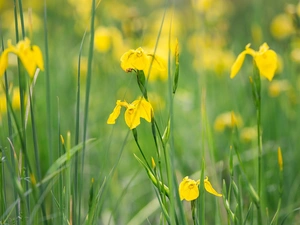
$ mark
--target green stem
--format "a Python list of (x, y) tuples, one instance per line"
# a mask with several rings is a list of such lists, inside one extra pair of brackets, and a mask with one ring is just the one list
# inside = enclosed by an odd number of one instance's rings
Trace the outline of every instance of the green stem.
[[(90, 35), (89, 51), (88, 56), (87, 76), (86, 81), (85, 105), (84, 110), (84, 114), (83, 135), (83, 144), (82, 153), (81, 170), (81, 174), (83, 174), (84, 165), (85, 153), (85, 145), (87, 133), (88, 116), (89, 108), (89, 101), (91, 85), (92, 69), (93, 54), (94, 48), (94, 35), (95, 29), (94, 25), (95, 19), (95, 0), (92, 0), (91, 14)], [(80, 209), (81, 211), (81, 198), (79, 198), (78, 206), (77, 211), (78, 214), (77, 221), (73, 221), (74, 225), (79, 224), (80, 224), (81, 216)], [(79, 188), (79, 192), (78, 196), (81, 196), (83, 182), (81, 182), (81, 184)]]
[[(164, 183), (164, 179), (161, 162), (161, 156), (159, 148), (157, 141), (156, 132), (156, 127), (155, 126), (157, 125), (155, 120), (153, 116), (151, 123), (152, 133), (156, 149), (158, 161), (158, 166), (159, 170), (160, 178), (162, 185), (158, 187), (159, 189), (159, 193), (163, 204), (166, 204), (166, 198), (164, 194), (164, 190), (163, 187)], [(154, 173), (156, 177), (157, 180), (159, 180), (158, 178), (158, 174), (156, 173)], [(160, 139), (161, 140), (162, 140), (161, 135), (159, 131), (159, 129), (158, 131)], [(158, 126), (157, 128), (158, 130)], [(164, 148), (164, 145), (163, 146)]]
[[(86, 32), (85, 32), (82, 39), (80, 46), (78, 59), (77, 84), (76, 104), (75, 127), (75, 145), (78, 145), (79, 141), (79, 136), (80, 110), (80, 90), (81, 84), (80, 86), (80, 81), (81, 75), (80, 77), (81, 60), (82, 50), (84, 42), (86, 36)], [(76, 152), (74, 161), (74, 185), (73, 190), (74, 188), (73, 199), (74, 199), (72, 207), (73, 207), (73, 221), (76, 221), (77, 213), (76, 208), (79, 202), (79, 197), (78, 193), (79, 187), (80, 174), (78, 173), (79, 169), (78, 170), (79, 164), (79, 154), (80, 153)]]
[(258, 217), (257, 220), (258, 224), (262, 224), (262, 218), (260, 205), (261, 201), (261, 190), (262, 182), (261, 184), (262, 178), (262, 143), (261, 124), (261, 100), (260, 77), (259, 78), (259, 87), (257, 91), (258, 91), (257, 108), (256, 112), (257, 116), (257, 125), (258, 151), (258, 185), (257, 189), (258, 191), (259, 203), (257, 206), (258, 213)]
[(137, 70), (136, 75), (137, 73), (137, 82), (140, 89), (145, 99), (148, 100), (147, 90), (146, 85), (146, 81), (144, 72), (141, 70)]
[(250, 78), (250, 80), (252, 87), (253, 95), (256, 108), (257, 129), (257, 135), (258, 155), (258, 161), (257, 165), (258, 169), (257, 180), (257, 189), (258, 201), (256, 205), (258, 214), (257, 217), (257, 224), (262, 224), (261, 203), (261, 196), (262, 176), (262, 143), (261, 122), (261, 82), (260, 73), (257, 67), (255, 62), (252, 64), (254, 65), (253, 76), (253, 82)]
[(196, 212), (196, 207), (195, 200), (192, 200), (191, 203), (191, 208), (192, 214), (193, 224), (196, 225), (197, 225), (196, 214), (195, 216)]
[[(35, 117), (33, 109), (32, 95), (32, 91), (30, 87), (29, 89), (29, 101), (31, 117), (32, 128), (33, 142), (34, 148), (34, 152), (36, 163), (37, 176), (39, 181), (43, 180), (42, 179), (40, 164), (41, 165), (39, 158), (39, 153), (37, 141), (38, 140), (37, 135), (35, 121)], [(41, 202), (41, 206), (42, 214), (44, 218), (43, 220), (46, 225), (48, 224), (46, 216), (46, 211), (44, 202)], [(40, 186), (40, 194), (42, 195), (44, 191), (44, 186), (42, 183)], [(33, 184), (33, 190), (37, 189), (36, 188), (36, 184)], [(32, 176), (32, 174), (29, 175)], [(37, 196), (36, 199), (38, 199)]]
[(50, 153), (49, 161), (49, 165), (52, 165), (53, 161), (53, 156), (52, 137), (52, 128), (51, 130), (52, 124), (52, 120), (51, 113), (52, 109), (51, 104), (51, 97), (50, 99), (51, 93), (50, 79), (49, 68), (49, 58), (48, 43), (48, 39), (47, 20), (47, 6), (46, 1), (48, 0), (44, 0), (44, 34), (45, 58), (44, 63), (45, 61), (45, 69), (44, 73), (45, 77), (45, 81), (46, 89), (45, 87), (46, 95), (47, 117), (47, 122), (48, 134), (47, 132), (48, 138), (48, 150)]
[(152, 171), (150, 166), (141, 148), (138, 141), (137, 131), (134, 127), (134, 129), (132, 129), (133, 135), (136, 143), (141, 154), (143, 158), (146, 163), (149, 170)]

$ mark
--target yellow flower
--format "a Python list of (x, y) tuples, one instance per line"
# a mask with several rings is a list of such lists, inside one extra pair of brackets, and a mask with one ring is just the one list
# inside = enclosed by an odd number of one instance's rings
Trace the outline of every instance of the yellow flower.
[(127, 72), (133, 69), (136, 70), (148, 70), (152, 61), (152, 67), (157, 69), (159, 70), (163, 70), (165, 69), (162, 61), (158, 56), (148, 53), (147, 53), (140, 47), (135, 50), (132, 49), (123, 54), (120, 60), (121, 60), (121, 66), (123, 70)]
[(268, 91), (270, 96), (272, 97), (276, 97), (280, 95), (283, 92), (287, 91), (291, 89), (291, 86), (288, 80), (275, 80), (270, 84), (269, 89)]
[(277, 55), (275, 51), (269, 49), (269, 47), (266, 42), (260, 46), (260, 48), (258, 52), (250, 48), (250, 44), (248, 44), (243, 52), (239, 54), (236, 60), (233, 65), (232, 64), (230, 78), (234, 78), (239, 71), (244, 61), (246, 54), (248, 54), (252, 56), (259, 70), (260, 74), (260, 75), (266, 77), (270, 82), (273, 78), (276, 70), (278, 62), (277, 61)]
[(115, 124), (115, 120), (117, 119), (120, 114), (120, 111), (122, 106), (126, 108), (125, 115), (125, 121), (127, 125), (130, 129), (133, 129), (137, 127), (140, 123), (140, 118), (144, 118), (147, 122), (151, 122), (153, 114), (153, 109), (150, 103), (143, 98), (141, 98), (136, 100), (131, 103), (127, 103), (126, 101), (117, 100), (116, 105), (113, 111), (110, 115), (107, 121), (107, 124)]
[(3, 51), (0, 58), (0, 76), (2, 76), (7, 68), (8, 66), (8, 53), (13, 53), (17, 55), (21, 61), (31, 78), (32, 77), (33, 77), (37, 67), (41, 69), (42, 70), (44, 70), (44, 65), (43, 60), (42, 53), (39, 47), (35, 45), (31, 46), (30, 44), (30, 40), (26, 37), (25, 40), (21, 40), (16, 46), (11, 45), (11, 40), (8, 40), (8, 48)]
[(95, 34), (94, 41), (95, 49), (99, 51), (100, 52), (106, 52), (110, 49), (112, 42), (111, 37), (111, 33), (108, 28), (102, 27), (100, 27), (96, 29)]
[(295, 33), (295, 27), (294, 29), (293, 19), (290, 15), (284, 14), (279, 14), (281, 15), (277, 15), (273, 20), (270, 27), (272, 35), (276, 38), (279, 39), (284, 39), (290, 36)]
[[(18, 87), (14, 87), (12, 90), (11, 97), (10, 101), (11, 101), (12, 108), (15, 110), (19, 110), (20, 108), (20, 94), (19, 89)], [(4, 91), (0, 89), (0, 114), (5, 114), (7, 110), (7, 106), (6, 95)], [(26, 104), (26, 94), (24, 97), (24, 104)]]
[(215, 120), (214, 125), (214, 129), (218, 132), (223, 132), (226, 127), (231, 128), (232, 128), (235, 126), (239, 127), (243, 125), (243, 121), (240, 115), (233, 112), (227, 112), (220, 114)]
[(0, 56), (0, 78), (4, 73), (5, 71), (8, 66), (8, 50), (6, 50), (8, 49), (4, 50)]
[[(199, 189), (198, 187), (200, 183), (200, 180), (194, 181), (196, 180), (189, 179), (187, 175), (180, 184), (179, 187), (179, 191), (180, 199), (182, 200), (191, 201), (196, 199), (199, 195)], [(211, 184), (208, 180), (208, 178), (207, 176), (204, 180), (204, 187), (206, 191), (216, 196), (221, 197), (222, 195), (215, 191)]]
[(0, 97), (0, 117), (1, 115), (1, 114), (6, 113), (7, 107), (6, 98), (5, 94), (2, 94), (1, 92)]
[(246, 142), (250, 142), (253, 141), (257, 139), (257, 127), (253, 126), (255, 127), (245, 127), (242, 129), (241, 129), (240, 133), (240, 137), (242, 141), (248, 143)]

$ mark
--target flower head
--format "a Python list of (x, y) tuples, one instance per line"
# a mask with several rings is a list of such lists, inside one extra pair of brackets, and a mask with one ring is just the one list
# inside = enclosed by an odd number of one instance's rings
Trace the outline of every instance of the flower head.
[(218, 132), (222, 132), (226, 129), (224, 128), (231, 128), (236, 127), (234, 126), (240, 127), (243, 125), (243, 121), (240, 115), (239, 114), (235, 114), (232, 110), (232, 112), (226, 112), (219, 115), (217, 117), (215, 120), (214, 125), (214, 129)]
[(260, 46), (259, 51), (256, 51), (250, 48), (250, 44), (248, 44), (243, 52), (239, 54), (236, 60), (233, 65), (232, 64), (230, 78), (234, 78), (239, 71), (244, 61), (246, 54), (248, 54), (252, 56), (257, 66), (260, 73), (260, 75), (266, 77), (270, 82), (273, 78), (278, 64), (277, 55), (275, 51), (269, 49), (269, 47), (266, 42)]
[[(198, 187), (200, 183), (200, 180), (194, 181), (196, 180), (189, 179), (187, 175), (180, 184), (179, 187), (179, 191), (180, 199), (182, 200), (191, 201), (196, 199), (199, 195), (199, 189)], [(204, 180), (204, 187), (206, 191), (216, 196), (221, 197), (222, 195), (215, 191), (211, 184), (208, 180), (208, 178), (207, 176)]]
[(37, 67), (41, 69), (42, 70), (44, 70), (44, 67), (42, 53), (39, 47), (35, 45), (31, 46), (30, 41), (27, 37), (23, 40), (19, 41), (17, 45), (15, 46), (11, 44), (11, 40), (8, 40), (8, 48), (3, 51), (0, 57), (0, 75), (1, 77), (4, 73), (4, 72), (8, 66), (8, 53), (13, 53), (17, 55), (21, 61), (31, 78), (32, 77), (33, 77)]
[(141, 98), (136, 100), (131, 103), (127, 103), (126, 101), (117, 100), (116, 105), (113, 111), (110, 115), (107, 121), (108, 124), (115, 124), (115, 120), (117, 119), (120, 114), (121, 108), (122, 106), (126, 108), (125, 115), (125, 121), (127, 125), (130, 129), (133, 129), (137, 127), (140, 123), (140, 118), (144, 118), (147, 122), (151, 122), (153, 114), (153, 109), (150, 103), (143, 98)]
[(133, 69), (138, 70), (147, 70), (150, 66), (151, 62), (153, 67), (159, 70), (165, 70), (163, 63), (159, 57), (155, 55), (146, 52), (140, 47), (135, 50), (132, 49), (123, 54), (120, 60), (121, 60), (121, 66), (124, 71), (129, 71)]

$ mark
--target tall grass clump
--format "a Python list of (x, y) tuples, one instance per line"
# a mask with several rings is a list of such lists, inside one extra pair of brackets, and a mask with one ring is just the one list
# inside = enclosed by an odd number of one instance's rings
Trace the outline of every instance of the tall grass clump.
[(156, 1), (114, 0), (108, 1), (84, 0), (50, 1), (0, 1), (0, 192), (0, 225), (13, 224), (23, 225), (36, 224), (104, 224), (171, 224), (185, 225), (216, 224), (264, 224), (277, 225), (298, 224), (300, 207), (298, 162), (299, 104), (299, 49), (300, 5), (296, 1), (288, 3), (266, 0), (263, 5), (258, 1)]

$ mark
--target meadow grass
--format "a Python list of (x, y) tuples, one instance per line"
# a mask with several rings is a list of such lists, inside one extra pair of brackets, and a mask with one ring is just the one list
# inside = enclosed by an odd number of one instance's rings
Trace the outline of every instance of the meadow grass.
[[(224, 0), (182, 1), (116, 1), (77, 0), (55, 1), (0, 0), (0, 76), (1, 80), (0, 91), (0, 224), (88, 224), (130, 224), (223, 224), (298, 224), (300, 207), (299, 184), (299, 99), (299, 51), (300, 4), (296, 1), (228, 1)], [(239, 53), (245, 56), (245, 60), (237, 62)]]

